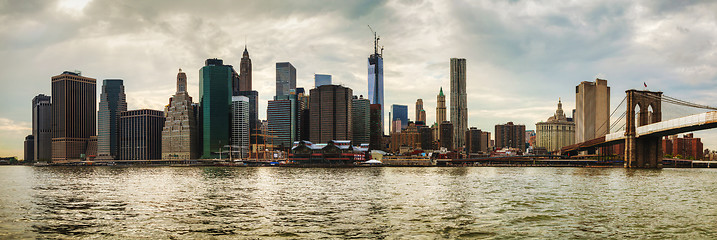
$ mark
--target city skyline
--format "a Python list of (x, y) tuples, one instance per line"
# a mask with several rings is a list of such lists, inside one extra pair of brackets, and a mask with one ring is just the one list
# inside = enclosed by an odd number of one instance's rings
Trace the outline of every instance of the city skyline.
[[(449, 88), (449, 58), (462, 57), (468, 60), (468, 127), (491, 129), (493, 125), (512, 121), (531, 129), (553, 111), (555, 99), (561, 98), (568, 113), (575, 106), (574, 87), (582, 81), (592, 81), (598, 77), (608, 80), (612, 89), (611, 102), (617, 103), (629, 88), (640, 89), (645, 82), (650, 89), (664, 91), (671, 96), (709, 105), (717, 100), (713, 90), (717, 87), (713, 38), (717, 35), (711, 28), (717, 20), (710, 17), (714, 2), (687, 5), (653, 2), (647, 5), (639, 3), (580, 3), (541, 8), (532, 2), (454, 4), (431, 2), (408, 4), (401, 2), (371, 3), (308, 3), (288, 4), (272, 12), (263, 10), (278, 7), (274, 4), (250, 3), (251, 7), (242, 7), (240, 3), (222, 3), (217, 6), (197, 8), (190, 3), (121, 3), (93, 1), (81, 6), (61, 1), (41, 3), (39, 7), (28, 2), (7, 2), (1, 9), (13, 9), (0, 13), (7, 23), (5, 31), (14, 35), (0, 35), (1, 49), (6, 57), (0, 65), (5, 75), (0, 85), (0, 156), (22, 156), (22, 139), (31, 132), (31, 109), (26, 107), (37, 94), (50, 94), (50, 77), (63, 71), (77, 69), (96, 79), (120, 78), (125, 80), (128, 109), (162, 109), (174, 92), (176, 69), (183, 68), (187, 71), (190, 96), (199, 96), (199, 69), (207, 58), (223, 58), (227, 64), (239, 65), (245, 44), (252, 55), (253, 84), (259, 93), (259, 119), (266, 119), (266, 107), (275, 90), (275, 63), (289, 61), (297, 67), (297, 87), (311, 88), (315, 71), (331, 74), (335, 83), (350, 87), (356, 95), (367, 96), (366, 75), (366, 57), (373, 52), (373, 36), (365, 24), (369, 24), (379, 33), (384, 51), (385, 107), (394, 104), (409, 105), (423, 97), (428, 123), (435, 122), (435, 95), (439, 87)], [(201, 16), (204, 11), (217, 11), (216, 16), (228, 15), (228, 22), (247, 23), (218, 25)], [(713, 130), (697, 132), (709, 149), (717, 143)], [(189, 17), (186, 21), (173, 18), (174, 13)], [(270, 14), (263, 16), (251, 15), (252, 11)], [(196, 35), (216, 36), (208, 40)]]

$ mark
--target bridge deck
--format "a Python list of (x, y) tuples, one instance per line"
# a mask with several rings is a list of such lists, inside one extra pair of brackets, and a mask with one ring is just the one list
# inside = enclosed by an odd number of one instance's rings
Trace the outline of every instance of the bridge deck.
[[(715, 128), (717, 127), (717, 110), (708, 112), (692, 115), (642, 126), (636, 128), (636, 137), (649, 136), (657, 136), (659, 137), (700, 130)], [(561, 152), (577, 151), (588, 148), (607, 145), (611, 144), (615, 142), (622, 141), (626, 138), (625, 131), (621, 131), (617, 132), (611, 133), (605, 136), (561, 148)]]

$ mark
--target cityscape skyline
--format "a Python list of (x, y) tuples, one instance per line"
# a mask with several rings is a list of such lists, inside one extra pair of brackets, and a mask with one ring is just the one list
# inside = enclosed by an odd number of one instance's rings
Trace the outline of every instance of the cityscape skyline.
[[(238, 24), (239, 31), (222, 28), (213, 33), (221, 37), (203, 46), (201, 37), (170, 41), (171, 33), (193, 32), (192, 22), (172, 22), (170, 27), (154, 35), (140, 29), (161, 29), (161, 24), (144, 25), (130, 20), (117, 20), (110, 16), (135, 15), (148, 19), (154, 14), (159, 19), (166, 17), (168, 9), (193, 16), (190, 2), (173, 5), (159, 3), (137, 11), (122, 4), (93, 1), (81, 7), (59, 2), (34, 10), (21, 3), (10, 2), (1, 9), (19, 9), (23, 15), (8, 21), (7, 32), (16, 32), (16, 36), (0, 35), (1, 48), (7, 57), (0, 65), (7, 75), (0, 81), (2, 92), (0, 119), (0, 155), (22, 156), (22, 139), (30, 133), (31, 111), (26, 105), (38, 94), (50, 94), (49, 77), (66, 70), (80, 69), (87, 76), (98, 79), (120, 78), (125, 80), (128, 109), (162, 109), (174, 92), (176, 68), (186, 69), (190, 96), (199, 96), (199, 69), (207, 58), (219, 58), (238, 67), (245, 45), (253, 55), (253, 84), (259, 92), (259, 119), (266, 119), (267, 102), (274, 96), (275, 62), (290, 61), (297, 68), (297, 87), (311, 88), (314, 72), (332, 74), (334, 82), (352, 88), (355, 95), (367, 96), (366, 77), (366, 57), (372, 53), (373, 38), (365, 24), (371, 24), (381, 37), (384, 53), (385, 115), (392, 104), (410, 105), (423, 97), (428, 123), (434, 123), (435, 95), (439, 87), (449, 88), (449, 57), (459, 57), (468, 59), (468, 127), (490, 130), (494, 125), (512, 121), (529, 129), (554, 111), (555, 100), (561, 97), (567, 113), (575, 107), (574, 88), (580, 81), (591, 81), (598, 77), (609, 80), (613, 91), (611, 102), (618, 103), (627, 88), (641, 88), (644, 82), (653, 90), (661, 90), (673, 96), (706, 104), (717, 101), (717, 96), (708, 91), (717, 88), (714, 45), (701, 43), (716, 36), (708, 27), (717, 20), (704, 19), (714, 7), (714, 3), (675, 7), (632, 3), (616, 8), (615, 3), (567, 5), (560, 7), (586, 13), (583, 18), (539, 8), (531, 11), (531, 2), (515, 3), (476, 3), (472, 5), (444, 5), (428, 2), (409, 5), (396, 1), (368, 7), (366, 3), (331, 4), (312, 10), (308, 7), (291, 10), (292, 5), (280, 9), (265, 19), (260, 18), (249, 24)], [(476, 20), (476, 16), (468, 15), (471, 10), (489, 13), (479, 17), (497, 25), (496, 29), (473, 22), (461, 23), (457, 31), (453, 28), (442, 29), (428, 23), (433, 20), (444, 25), (464, 18)], [(38, 14), (55, 13), (62, 16), (71, 10), (82, 13), (71, 19), (52, 21), (30, 20)], [(270, 39), (272, 32), (288, 29), (293, 20), (296, 28), (284, 33), (299, 37), (297, 41)], [(708, 148), (715, 145), (714, 131), (697, 132)], [(338, 16), (338, 20), (317, 29), (313, 24), (325, 18)], [(85, 38), (68, 34), (82, 29), (96, 30)], [(301, 39), (331, 36), (341, 40), (318, 40), (306, 44)], [(213, 24), (199, 19), (197, 29), (208, 31)], [(418, 28), (405, 22), (423, 13)], [(545, 25), (546, 30), (531, 30), (530, 20)], [(108, 16), (95, 15), (104, 4), (111, 10)], [(401, 16), (383, 18), (376, 17), (400, 10)], [(103, 20), (110, 24), (106, 29), (91, 20)], [(509, 11), (516, 15), (508, 21), (502, 18)], [(269, 20), (274, 14), (286, 14), (285, 18)], [(41, 26), (14, 31), (28, 24)], [(43, 65), (30, 71), (24, 65)], [(607, 17), (613, 21), (601, 22), (601, 17)], [(230, 22), (245, 20), (230, 17)], [(57, 56), (67, 57), (57, 62)], [(487, 33), (501, 33), (491, 37)], [(591, 49), (582, 49), (590, 43)], [(416, 115), (410, 109), (408, 116)], [(426, 11), (433, 6), (435, 12)]]

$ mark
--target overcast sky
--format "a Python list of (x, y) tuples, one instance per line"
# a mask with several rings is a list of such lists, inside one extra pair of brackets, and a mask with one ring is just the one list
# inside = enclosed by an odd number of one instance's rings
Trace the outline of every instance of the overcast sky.
[[(22, 156), (22, 141), (31, 131), (31, 99), (39, 93), (50, 94), (50, 78), (66, 70), (80, 70), (84, 76), (97, 78), (98, 98), (103, 78), (124, 78), (129, 109), (149, 108), (161, 110), (175, 90), (176, 73), (180, 67), (187, 73), (190, 95), (198, 99), (198, 72), (207, 58), (222, 58), (226, 64), (238, 66), (245, 43), (253, 63), (253, 86), (259, 93), (260, 118), (265, 119), (267, 102), (275, 93), (275, 62), (290, 61), (297, 69), (297, 87), (313, 88), (313, 73), (332, 74), (334, 82), (352, 88), (355, 95), (367, 95), (367, 58), (373, 51), (373, 37), (367, 25), (377, 31), (384, 47), (385, 103), (409, 105), (409, 117), (413, 119), (416, 98), (423, 98), (429, 124), (435, 121), (436, 96), (441, 86), (449, 93), (449, 58), (467, 58), (468, 125), (493, 132), (495, 124), (511, 121), (531, 129), (554, 113), (559, 97), (568, 116), (574, 105), (576, 84), (598, 78), (608, 79), (614, 108), (630, 88), (642, 89), (644, 81), (650, 90), (664, 91), (666, 95), (708, 105), (717, 104), (717, 4), (709, 1), (455, 1), (211, 1), (21, 0), (0, 0), (0, 156)], [(717, 148), (717, 131), (696, 132), (708, 148)]]

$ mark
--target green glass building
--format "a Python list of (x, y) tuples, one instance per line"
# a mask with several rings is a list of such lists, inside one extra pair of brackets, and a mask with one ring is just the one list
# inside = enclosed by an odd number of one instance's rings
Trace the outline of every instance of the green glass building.
[(223, 60), (214, 58), (205, 60), (205, 66), (200, 69), (199, 91), (202, 133), (201, 135), (202, 143), (202, 158), (206, 159), (219, 158), (222, 146), (230, 144), (230, 134), (231, 114), (230, 110), (232, 93), (232, 66), (228, 65), (223, 65)]

